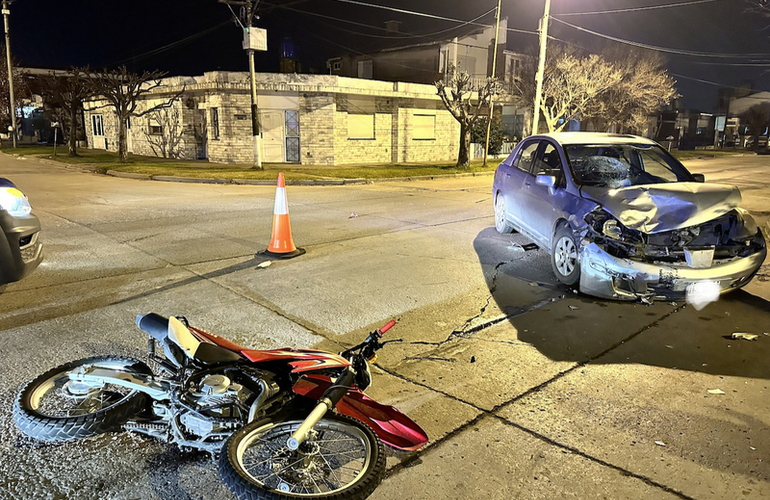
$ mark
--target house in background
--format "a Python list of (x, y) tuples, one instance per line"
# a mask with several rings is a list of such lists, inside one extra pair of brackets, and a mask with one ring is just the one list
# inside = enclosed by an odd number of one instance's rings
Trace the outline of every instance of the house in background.
[[(263, 162), (328, 165), (455, 161), (459, 147), (459, 125), (444, 107), (433, 85), (381, 81), (325, 75), (279, 74), (259, 73), (257, 77), (258, 108), (263, 140)], [(251, 163), (253, 159), (253, 144), (250, 114), (251, 106), (248, 73), (228, 72), (210, 72), (198, 77), (176, 77), (164, 79), (163, 85), (147, 94), (139, 109), (147, 109), (182, 91), (182, 95), (168, 108), (130, 120), (127, 139), (129, 152), (145, 155), (177, 157), (225, 163)], [(84, 104), (86, 131), (90, 147), (117, 151), (117, 122), (114, 112), (102, 101), (95, 99)]]
[[(468, 72), (478, 83), (483, 84), (492, 73), (495, 43), (495, 26), (470, 25), (447, 32), (446, 37), (415, 42), (416, 35), (399, 34), (397, 21), (387, 21), (385, 26), (390, 37), (377, 48), (365, 53), (347, 54), (327, 59), (329, 74), (357, 78), (430, 84), (445, 79), (452, 67), (458, 67)], [(507, 18), (500, 20), (495, 76), (508, 84), (521, 72), (526, 55), (506, 49), (507, 37)], [(515, 105), (512, 101), (496, 100), (502, 106), (501, 113), (504, 131), (510, 137), (522, 138), (526, 117), (531, 113)]]

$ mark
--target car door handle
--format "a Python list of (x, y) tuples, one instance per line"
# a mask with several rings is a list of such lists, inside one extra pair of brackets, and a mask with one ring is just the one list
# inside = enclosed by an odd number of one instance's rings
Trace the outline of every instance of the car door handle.
[(531, 186), (529, 182), (525, 182), (525, 186), (528, 188), (532, 187)]

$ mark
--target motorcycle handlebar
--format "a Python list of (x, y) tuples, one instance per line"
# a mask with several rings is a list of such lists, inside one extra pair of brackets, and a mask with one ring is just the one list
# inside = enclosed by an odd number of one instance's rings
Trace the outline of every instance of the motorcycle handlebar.
[(391, 320), (377, 331), (378, 337), (380, 337), (381, 338), (384, 334), (386, 332), (396, 324), (396, 320)]

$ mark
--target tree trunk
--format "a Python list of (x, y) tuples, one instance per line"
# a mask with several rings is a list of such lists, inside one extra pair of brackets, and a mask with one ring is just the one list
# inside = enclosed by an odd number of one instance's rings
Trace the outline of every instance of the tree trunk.
[(70, 108), (69, 112), (70, 116), (69, 130), (68, 147), (69, 156), (77, 156), (76, 144), (77, 138), (77, 116), (78, 106), (74, 103), (70, 103)]
[(470, 160), (471, 134), (471, 127), (469, 124), (461, 123), (460, 142), (457, 164), (458, 167), (469, 168)]
[(123, 163), (127, 162), (127, 149), (126, 126), (126, 119), (120, 116), (119, 115), (118, 138), (118, 149), (119, 161)]

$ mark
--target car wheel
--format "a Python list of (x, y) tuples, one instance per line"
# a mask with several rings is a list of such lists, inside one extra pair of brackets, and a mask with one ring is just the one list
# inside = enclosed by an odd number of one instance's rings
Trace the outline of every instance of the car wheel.
[(562, 225), (556, 232), (551, 252), (551, 262), (553, 271), (559, 281), (566, 285), (574, 285), (579, 281), (580, 275), (580, 267), (578, 255), (578, 245), (575, 237), (570, 227), (566, 225)]
[(513, 231), (513, 227), (508, 222), (506, 216), (506, 207), (504, 197), (502, 193), (498, 193), (495, 200), (495, 228), (500, 233), (510, 233)]

